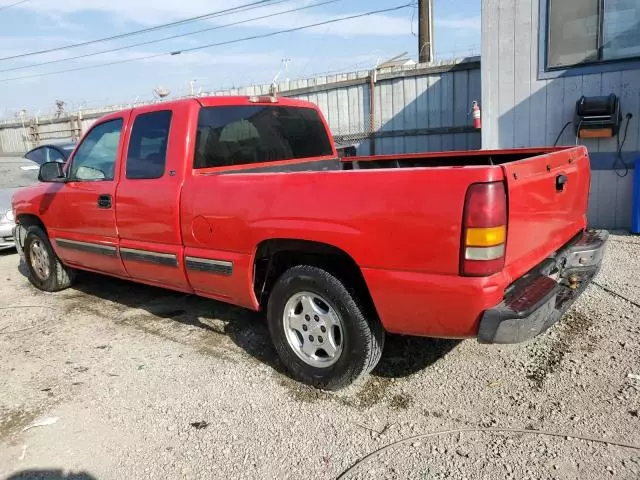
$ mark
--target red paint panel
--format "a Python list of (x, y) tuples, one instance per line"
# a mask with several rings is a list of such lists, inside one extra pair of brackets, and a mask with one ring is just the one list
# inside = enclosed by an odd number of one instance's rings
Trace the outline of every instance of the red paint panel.
[[(502, 180), (502, 170), (498, 167), (478, 167), (468, 169), (450, 168), (243, 174), (224, 174), (223, 169), (216, 175), (194, 175), (186, 179), (182, 199), (182, 221), (183, 239), (186, 247), (226, 251), (252, 255), (260, 242), (270, 239), (287, 238), (321, 242), (340, 248), (352, 256), (360, 266), (365, 267), (436, 273), (454, 275), (458, 272), (463, 205), (467, 187), (472, 183)], [(203, 217), (211, 229), (202, 235)]]
[(123, 262), (129, 275), (133, 278), (151, 281), (169, 288), (190, 289), (182, 259), (183, 250), (180, 225), (180, 214), (179, 207), (185, 168), (185, 159), (190, 157), (192, 146), (191, 137), (184, 132), (195, 131), (195, 120), (198, 108), (198, 103), (194, 100), (172, 104), (161, 104), (143, 107), (133, 111), (125, 133), (125, 145), (128, 146), (131, 140), (132, 127), (139, 116), (153, 112), (171, 110), (172, 114), (166, 157), (164, 175), (159, 178), (145, 179), (129, 179), (126, 175), (126, 159), (128, 155), (128, 148), (124, 149), (123, 161), (119, 164), (120, 178), (116, 198), (116, 214), (118, 231), (121, 247), (176, 255), (179, 266), (156, 264), (135, 259), (125, 258)]
[[(507, 181), (509, 215), (506, 252), (506, 270), (510, 278), (517, 279), (566, 243), (580, 231), (586, 227), (586, 208), (588, 200), (590, 184), (590, 168), (586, 147), (577, 147), (504, 165), (503, 167)], [(559, 175), (565, 175), (568, 179), (563, 191), (557, 191), (556, 180)]]
[(393, 271), (372, 269), (363, 269), (363, 273), (376, 307), (377, 311), (386, 330), (395, 333), (423, 336), (458, 338), (474, 337), (477, 333), (479, 318), (483, 311), (496, 305), (502, 300), (506, 283), (502, 274), (481, 278), (473, 278), (412, 272)]
[[(124, 258), (122, 261), (129, 276), (134, 279), (139, 279), (154, 282), (154, 284), (163, 286), (169, 288), (177, 288), (181, 290), (192, 290), (188, 282), (186, 276), (183, 258), (183, 247), (179, 244), (163, 244), (155, 243), (151, 244), (147, 241), (126, 240), (122, 239), (120, 242), (120, 248), (131, 249), (151, 254), (155, 253), (162, 254), (175, 255), (177, 266), (153, 263), (152, 261), (142, 261), (141, 259)], [(150, 260), (154, 257), (149, 257)]]
[(95, 252), (89, 252), (81, 250), (77, 248), (62, 247), (57, 244), (57, 239), (88, 243), (92, 245), (100, 245), (112, 247), (117, 247), (118, 243), (117, 238), (107, 237), (103, 235), (87, 234), (83, 232), (71, 231), (64, 231), (54, 228), (48, 228), (47, 233), (52, 241), (52, 245), (57, 254), (64, 262), (74, 266), (88, 267), (93, 270), (123, 277), (127, 277), (127, 274), (119, 256), (110, 256)]
[(187, 247), (185, 251), (185, 257), (192, 257), (219, 261), (232, 262), (232, 275), (227, 275), (211, 272), (205, 272), (191, 269), (187, 270), (188, 279), (192, 287), (197, 294), (256, 310), (258, 309), (258, 303), (253, 292), (253, 259), (252, 255), (226, 251), (219, 251), (201, 248)]
[[(110, 120), (119, 119), (123, 121), (122, 132), (120, 136), (113, 180), (97, 181), (73, 181), (63, 184), (47, 184), (47, 194), (41, 200), (41, 218), (51, 238), (60, 238), (97, 244), (117, 245), (118, 241), (115, 213), (115, 193), (119, 178), (118, 169), (124, 143), (124, 131), (131, 111), (125, 111), (107, 115), (94, 124), (85, 135), (89, 135), (93, 128)], [(127, 275), (119, 256), (108, 256), (97, 253), (89, 253), (78, 249), (57, 247), (61, 260), (71, 264), (89, 267), (102, 272), (123, 276)], [(99, 208), (98, 197), (108, 194), (113, 199), (112, 208)], [(66, 164), (66, 169), (73, 163), (73, 155)]]

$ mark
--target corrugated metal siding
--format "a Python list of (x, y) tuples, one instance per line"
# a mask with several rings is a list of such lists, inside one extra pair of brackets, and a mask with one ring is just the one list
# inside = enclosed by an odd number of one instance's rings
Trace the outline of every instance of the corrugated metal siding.
[(621, 178), (614, 170), (597, 170), (592, 172), (591, 195), (588, 212), (589, 223), (600, 228), (617, 229), (630, 229), (632, 212), (632, 174)]
[(27, 149), (27, 133), (28, 129), (21, 126), (19, 127), (8, 128), (0, 130), (0, 147), (2, 152), (25, 152)]
[[(640, 70), (631, 70), (571, 76), (539, 80), (539, 0), (482, 0), (482, 113), (483, 117), (482, 148), (505, 148), (552, 145), (565, 124), (572, 120), (576, 102), (582, 95), (589, 96), (615, 94), (619, 95), (624, 113), (630, 112), (634, 114), (623, 150), (627, 162), (631, 164), (640, 151)], [(612, 228), (630, 228), (630, 216), (632, 173), (623, 178), (618, 177), (614, 171), (594, 170), (592, 184), (589, 214), (589, 221), (594, 226)], [(592, 155), (616, 152), (617, 146), (615, 139), (584, 141)], [(559, 144), (571, 145), (575, 142), (573, 127), (569, 126), (559, 140)], [(611, 154), (611, 166), (615, 157)]]

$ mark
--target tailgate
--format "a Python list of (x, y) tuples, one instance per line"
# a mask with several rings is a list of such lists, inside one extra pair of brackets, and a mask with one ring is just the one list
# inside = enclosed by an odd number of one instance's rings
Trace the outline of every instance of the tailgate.
[(506, 178), (508, 193), (508, 227), (506, 257), (506, 271), (514, 279), (518, 278), (565, 244), (581, 230), (586, 227), (586, 216), (590, 186), (590, 164), (586, 147), (575, 147), (502, 165)]

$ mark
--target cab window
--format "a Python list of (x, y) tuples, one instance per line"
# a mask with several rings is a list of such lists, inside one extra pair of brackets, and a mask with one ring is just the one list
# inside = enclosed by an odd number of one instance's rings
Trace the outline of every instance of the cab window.
[(93, 128), (78, 147), (72, 161), (69, 180), (76, 181), (96, 181), (113, 180), (123, 122), (123, 119), (115, 119), (100, 124)]
[(136, 117), (132, 130), (126, 162), (126, 179), (153, 179), (162, 177), (165, 171), (167, 151), (172, 112), (167, 110), (142, 114)]
[(47, 162), (47, 158), (45, 150), (42, 148), (37, 148), (25, 154), (25, 158), (26, 158), (35, 162), (39, 164), (40, 165)]
[(332, 155), (332, 147), (325, 126), (315, 109), (301, 107), (257, 106), (227, 106), (207, 107), (200, 110), (196, 139), (194, 168), (230, 166), (318, 157)]
[(64, 156), (56, 149), (47, 147), (47, 161), (50, 162), (54, 161), (64, 163), (66, 160)]

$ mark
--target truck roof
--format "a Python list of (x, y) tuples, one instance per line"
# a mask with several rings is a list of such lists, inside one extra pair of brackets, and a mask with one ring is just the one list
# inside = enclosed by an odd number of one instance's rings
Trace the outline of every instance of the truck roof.
[(313, 108), (317, 110), (317, 106), (311, 102), (284, 97), (264, 95), (257, 95), (253, 96), (217, 96), (199, 97), (195, 99), (205, 107), (218, 106), (241, 105), (249, 105), (262, 104), (288, 106)]
[[(262, 105), (284, 106), (293, 107), (318, 109), (317, 105), (311, 102), (290, 98), (266, 95), (244, 96), (238, 96), (223, 95), (219, 96), (212, 96), (185, 98), (171, 101), (161, 102), (154, 105), (162, 105), (169, 109), (187, 103), (196, 102), (205, 107), (225, 106)], [(142, 105), (142, 106), (119, 110), (107, 114), (101, 117), (98, 121), (103, 121), (119, 117), (124, 113), (148, 108), (152, 105)]]

